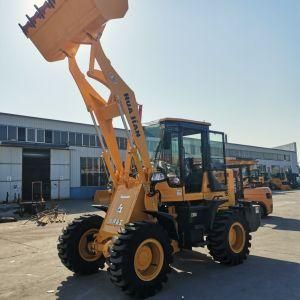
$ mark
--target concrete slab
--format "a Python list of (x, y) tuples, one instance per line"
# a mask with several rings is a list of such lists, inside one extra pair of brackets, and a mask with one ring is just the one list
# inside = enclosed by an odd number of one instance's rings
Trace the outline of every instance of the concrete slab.
[[(244, 264), (236, 267), (225, 267), (213, 262), (206, 249), (197, 248), (192, 252), (187, 251), (177, 256), (173, 265), (174, 270), (163, 290), (152, 299), (247, 299), (281, 299), (300, 299), (300, 190), (274, 194), (274, 214), (264, 220), (261, 228), (253, 236), (251, 255)], [(57, 239), (64, 224), (52, 224), (45, 227), (38, 227), (32, 223), (24, 224), (24, 220), (16, 223), (0, 224), (0, 299), (70, 299), (74, 300), (87, 299), (130, 299), (111, 284), (105, 270), (95, 275), (84, 277), (78, 277), (67, 270), (60, 262), (57, 255), (56, 244)], [(91, 202), (87, 201), (66, 201), (62, 203), (69, 213), (66, 220), (70, 220), (83, 213), (94, 211), (90, 206)]]

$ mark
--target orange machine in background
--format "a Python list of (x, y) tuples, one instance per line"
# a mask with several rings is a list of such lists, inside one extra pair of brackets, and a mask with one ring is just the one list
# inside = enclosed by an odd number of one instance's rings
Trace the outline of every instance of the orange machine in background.
[(250, 160), (231, 158), (226, 158), (226, 166), (234, 171), (235, 184), (236, 188), (236, 195), (237, 199), (243, 199), (250, 202), (260, 205), (261, 213), (262, 217), (269, 215), (273, 212), (273, 205), (272, 192), (270, 188), (264, 185), (263, 177), (251, 177), (251, 171), (256, 170), (256, 164), (257, 164), (255, 160)]

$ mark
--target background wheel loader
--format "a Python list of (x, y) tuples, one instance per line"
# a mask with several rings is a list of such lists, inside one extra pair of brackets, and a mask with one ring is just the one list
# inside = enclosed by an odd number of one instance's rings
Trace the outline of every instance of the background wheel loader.
[(281, 172), (283, 173), (271, 174), (269, 181), (269, 185), (272, 190), (275, 190), (288, 191), (292, 189), (289, 181), (285, 172)]
[[(63, 230), (57, 246), (60, 259), (67, 268), (77, 274), (91, 274), (108, 264), (108, 275), (114, 284), (128, 294), (145, 297), (155, 294), (167, 279), (173, 254), (181, 249), (190, 249), (197, 246), (207, 246), (214, 260), (227, 265), (237, 265), (243, 262), (249, 253), (251, 233), (257, 230), (260, 224), (259, 206), (243, 201), (235, 201), (232, 172), (227, 175), (224, 152), (224, 133), (210, 131), (209, 123), (170, 118), (157, 121), (143, 128), (134, 94), (111, 65), (100, 44), (100, 37), (108, 21), (125, 15), (128, 8), (127, 0), (49, 0), (41, 7), (36, 7), (37, 11), (33, 17), (29, 17), (26, 25), (20, 27), (49, 63), (67, 58), (70, 71), (79, 89), (94, 123), (103, 152), (104, 159), (113, 184), (113, 190), (110, 196), (109, 206), (99, 206), (106, 213), (105, 218), (95, 215), (86, 215), (76, 219)], [(91, 45), (90, 64), (87, 75), (106, 86), (111, 92), (109, 98), (105, 99), (93, 88), (79, 68), (76, 61), (76, 54), (81, 44)], [(126, 163), (122, 162), (118, 149), (112, 120), (117, 117), (121, 117), (128, 139)], [(147, 151), (146, 136), (152, 139), (156, 145), (154, 154)], [(99, 67), (95, 69), (95, 60)], [(136, 171), (132, 173), (132, 164)]]
[[(251, 202), (260, 206), (261, 217), (265, 217), (273, 212), (273, 206), (272, 191), (268, 186), (264, 186), (264, 182), (263, 178), (256, 167), (256, 161), (252, 160), (248, 160), (232, 158), (226, 157), (226, 164), (227, 168), (233, 170), (234, 174), (235, 189), (236, 199), (242, 199), (246, 201)], [(254, 172), (250, 171), (254, 170)]]

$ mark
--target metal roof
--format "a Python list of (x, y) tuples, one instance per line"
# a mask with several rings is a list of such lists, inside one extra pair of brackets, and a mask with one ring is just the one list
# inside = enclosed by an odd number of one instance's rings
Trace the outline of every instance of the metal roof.
[(156, 120), (149, 122), (148, 122), (144, 124), (145, 126), (154, 124), (162, 122), (181, 122), (197, 124), (207, 126), (211, 126), (211, 123), (210, 123), (203, 121), (197, 121), (188, 119), (178, 118), (172, 118), (166, 117), (168, 118), (164, 118)]

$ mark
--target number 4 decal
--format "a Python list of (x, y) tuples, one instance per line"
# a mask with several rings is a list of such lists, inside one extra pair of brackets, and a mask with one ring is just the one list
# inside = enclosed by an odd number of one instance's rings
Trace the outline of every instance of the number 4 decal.
[(119, 204), (121, 205), (117, 208), (117, 212), (120, 214), (121, 214), (124, 207), (123, 208), (123, 204)]

